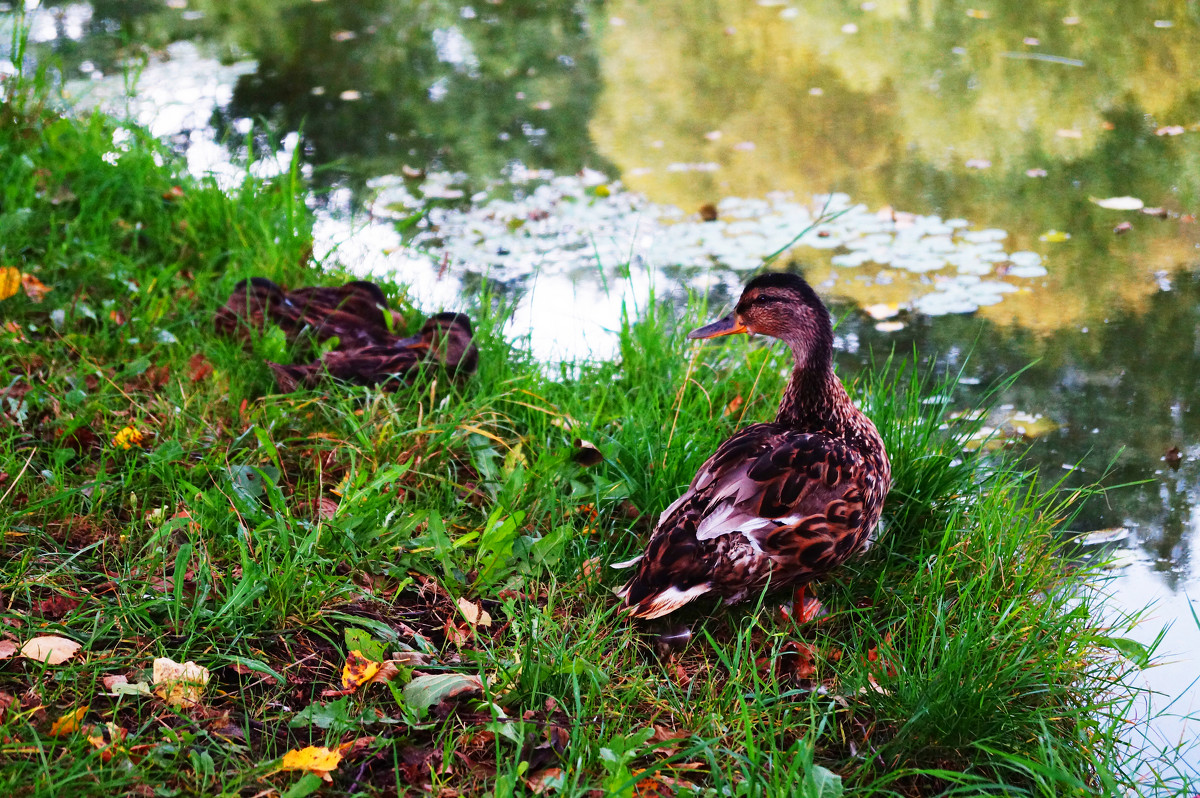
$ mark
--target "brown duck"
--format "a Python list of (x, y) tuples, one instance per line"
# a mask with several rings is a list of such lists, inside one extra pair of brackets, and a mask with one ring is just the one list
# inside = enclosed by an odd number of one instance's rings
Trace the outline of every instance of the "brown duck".
[(291, 339), (308, 330), (320, 342), (336, 336), (339, 340), (338, 349), (382, 344), (393, 339), (388, 327), (403, 326), (403, 320), (396, 312), (389, 309), (386, 297), (376, 284), (365, 281), (352, 281), (337, 287), (304, 287), (287, 291), (266, 277), (252, 277), (238, 283), (224, 307), (217, 312), (215, 322), (218, 331), (228, 334), (244, 333), (246, 327), (260, 329), (269, 323), (278, 324)]
[(275, 374), (277, 383), (283, 391), (289, 392), (301, 387), (317, 387), (327, 376), (355, 384), (397, 387), (400, 383), (396, 378), (412, 377), (423, 367), (430, 365), (439, 366), (455, 376), (468, 376), (476, 370), (478, 359), (478, 350), (474, 342), (470, 320), (462, 313), (443, 312), (429, 318), (417, 335), (407, 338), (393, 338), (389, 342), (327, 352), (319, 361), (303, 365), (284, 365), (268, 362)]
[(616, 567), (638, 566), (635, 575), (617, 592), (632, 617), (657, 619), (708, 593), (723, 598), (728, 605), (750, 598), (766, 587), (801, 586), (835, 568), (869, 543), (891, 483), (889, 459), (874, 424), (855, 406), (832, 368), (832, 321), (823, 303), (804, 280), (792, 274), (772, 273), (754, 278), (746, 287), (733, 313), (688, 335), (692, 340), (739, 333), (757, 333), (781, 339), (792, 349), (795, 366), (774, 422), (754, 424), (732, 436), (703, 464), (684, 494), (662, 513), (643, 554)]

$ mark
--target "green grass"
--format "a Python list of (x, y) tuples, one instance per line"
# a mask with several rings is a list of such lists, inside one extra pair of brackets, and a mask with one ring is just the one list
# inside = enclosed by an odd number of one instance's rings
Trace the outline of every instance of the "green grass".
[[(278, 396), (263, 358), (281, 356), (270, 334), (245, 345), (213, 336), (210, 318), (239, 278), (261, 274), (288, 285), (342, 282), (344, 273), (311, 260), (311, 222), (297, 170), (227, 192), (184, 175), (176, 157), (136, 127), (114, 148), (115, 121), (99, 116), (69, 121), (47, 110), (28, 86), (12, 85), (0, 122), (0, 264), (34, 276), (52, 289), (40, 303), (20, 292), (0, 303), (0, 501), (0, 627), (5, 641), (56, 633), (83, 644), (71, 660), (53, 667), (16, 656), (0, 662), (0, 787), (17, 795), (305, 795), (321, 786), (317, 777), (278, 769), (287, 750), (360, 740), (321, 794), (528, 794), (535, 786), (557, 795), (1021, 795), (1116, 794), (1133, 785), (1133, 754), (1120, 741), (1137, 649), (1097, 618), (1096, 567), (1063, 556), (1054, 531), (1071, 515), (1072, 498), (1037, 493), (1034, 477), (1012, 464), (962, 452), (971, 428), (949, 422), (946, 405), (922, 400), (954, 391), (953, 380), (921, 379), (901, 361), (888, 362), (851, 387), (883, 431), (896, 472), (880, 543), (819, 588), (830, 617), (804, 626), (776, 616), (771, 597), (743, 609), (698, 608), (686, 646), (670, 648), (658, 638), (667, 627), (637, 627), (617, 616), (610, 588), (621, 580), (604, 565), (628, 557), (713, 448), (740, 425), (773, 416), (787, 361), (781, 347), (686, 345), (681, 331), (707, 313), (700, 301), (681, 312), (654, 305), (622, 327), (619, 359), (575, 364), (554, 378), (500, 333), (505, 314), (485, 298), (476, 309), (481, 369), (462, 386), (432, 374), (395, 395), (347, 387)], [(106, 695), (105, 675), (144, 681), (155, 657), (197, 661), (213, 674), (200, 706), (173, 710), (157, 697)], [(403, 653), (409, 663), (391, 683), (332, 697), (351, 647)], [(484, 695), (423, 709), (401, 687), (417, 673), (479, 676)], [(459, 597), (480, 603), (494, 624), (472, 630), (456, 606)], [(606, 460), (587, 469), (572, 460), (576, 438), (595, 443)], [(421, 321), (398, 284), (385, 286), (414, 329)], [(51, 735), (53, 722), (84, 707), (80, 731)], [(128, 425), (147, 436), (127, 451), (111, 442)], [(124, 732), (127, 736), (102, 752), (87, 737)]]

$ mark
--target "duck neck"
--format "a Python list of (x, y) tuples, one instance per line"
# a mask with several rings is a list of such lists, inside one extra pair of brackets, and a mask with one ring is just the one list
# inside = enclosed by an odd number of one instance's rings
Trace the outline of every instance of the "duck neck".
[(841, 383), (833, 372), (831, 364), (827, 361), (820, 364), (804, 365), (798, 363), (786, 388), (777, 415), (776, 422), (801, 431), (815, 431), (822, 430), (835, 433), (841, 431), (841, 417), (849, 397)]

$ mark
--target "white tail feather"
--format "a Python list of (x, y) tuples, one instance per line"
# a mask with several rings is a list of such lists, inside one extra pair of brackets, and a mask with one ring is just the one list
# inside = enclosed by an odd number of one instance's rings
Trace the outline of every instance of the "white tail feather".
[[(709, 592), (713, 589), (712, 583), (704, 583), (685, 590), (681, 590), (672, 586), (655, 595), (642, 600), (631, 608), (630, 614), (634, 617), (645, 619), (659, 618), (676, 610), (693, 600)], [(622, 589), (627, 592), (628, 586)]]

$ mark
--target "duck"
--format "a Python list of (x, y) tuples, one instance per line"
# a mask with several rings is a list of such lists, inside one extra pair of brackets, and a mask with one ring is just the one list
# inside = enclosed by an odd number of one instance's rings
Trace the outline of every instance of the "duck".
[(389, 308), (386, 296), (377, 284), (360, 280), (351, 281), (341, 286), (312, 286), (286, 290), (267, 277), (250, 277), (236, 284), (227, 302), (216, 314), (215, 323), (219, 333), (245, 335), (247, 328), (262, 329), (268, 323), (278, 324), (292, 340), (306, 332), (313, 335), (319, 343), (336, 337), (338, 350), (386, 343), (394, 337), (389, 330), (404, 324), (403, 316)]
[(478, 363), (478, 349), (474, 341), (470, 319), (463, 313), (441, 312), (427, 319), (417, 335), (359, 347), (329, 351), (316, 361), (298, 366), (266, 362), (275, 374), (277, 384), (283, 392), (315, 387), (328, 377), (359, 385), (380, 385), (393, 389), (402, 384), (395, 377), (410, 378), (425, 366), (436, 365), (456, 378), (466, 378), (476, 370)]
[(663, 511), (642, 553), (613, 567), (637, 569), (616, 592), (628, 616), (641, 619), (661, 618), (704, 596), (718, 597), (730, 605), (758, 595), (765, 589), (792, 586), (800, 590), (865, 549), (871, 542), (891, 485), (891, 465), (881, 436), (873, 422), (855, 405), (833, 368), (833, 332), (829, 311), (810, 285), (799, 275), (772, 271), (755, 277), (745, 287), (732, 313), (687, 335), (693, 340), (738, 334), (759, 334), (782, 340), (791, 350), (794, 366), (774, 421), (751, 424), (723, 442), (700, 468), (684, 493)]

